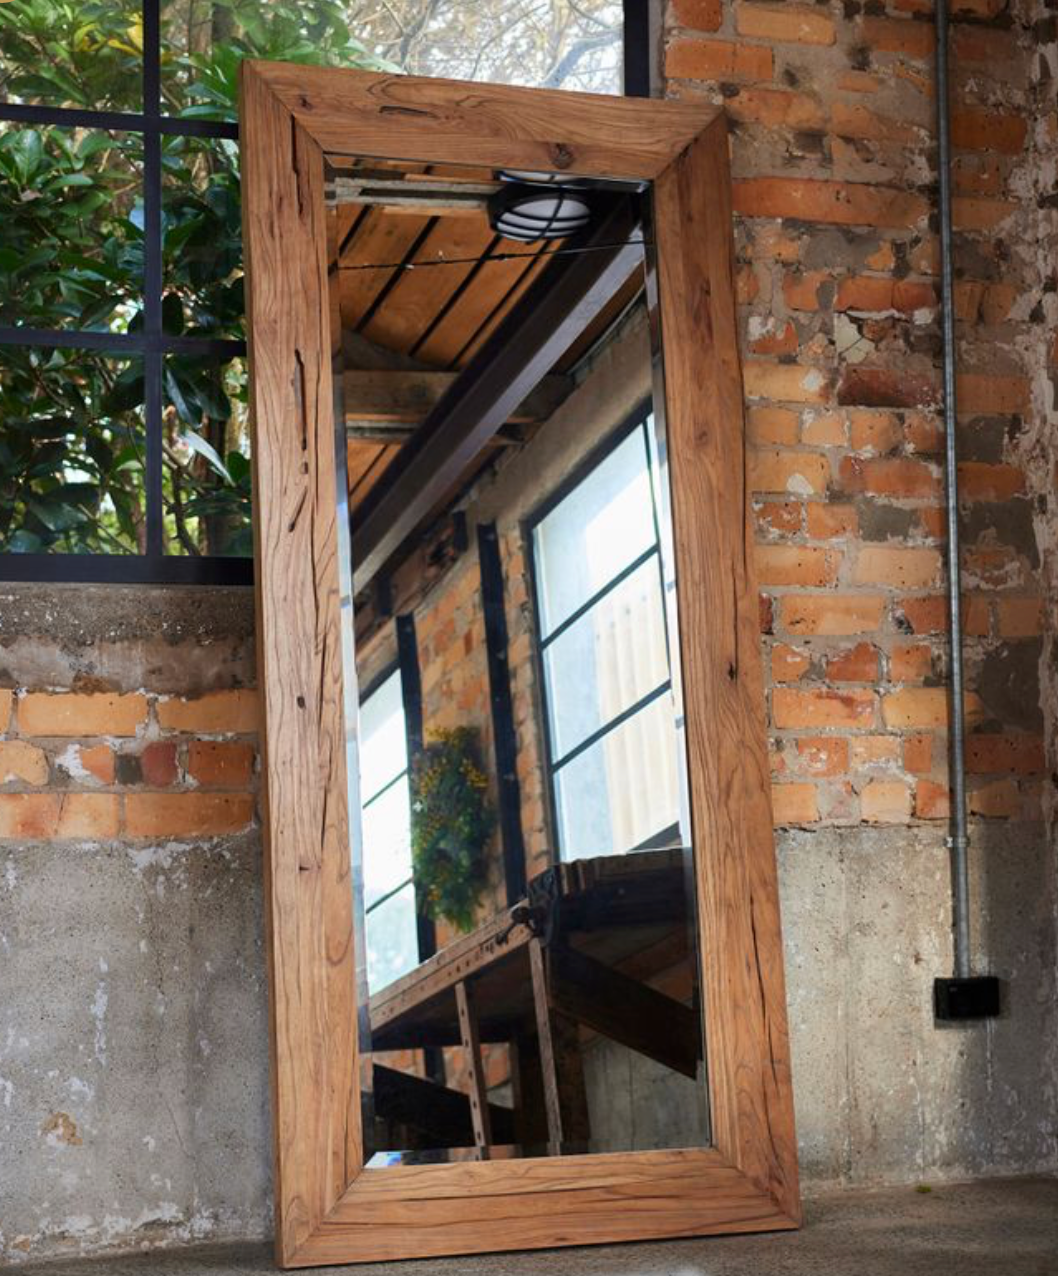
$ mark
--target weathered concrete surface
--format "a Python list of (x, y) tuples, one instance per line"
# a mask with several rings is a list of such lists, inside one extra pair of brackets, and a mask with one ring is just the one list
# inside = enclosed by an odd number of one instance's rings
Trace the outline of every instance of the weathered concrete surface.
[[(128, 846), (29, 845), (0, 852), (0, 945), (4, 954), (0, 1041), (0, 1254), (5, 1260), (267, 1235), (270, 1209), (266, 1022), (258, 841), (249, 836), (208, 845)], [(940, 829), (835, 829), (781, 834), (782, 883), (799, 1135), (805, 1187), (887, 1181), (914, 1182), (1058, 1168), (1058, 1130), (1053, 859), (1038, 827), (995, 823), (976, 828), (974, 859), (980, 965), (1004, 978), (1005, 1015), (993, 1024), (937, 1030), (930, 1015), (931, 980), (949, 969), (947, 867)]]
[(4, 954), (0, 1016), (0, 1259), (212, 1238), (258, 1237), (267, 1233), (269, 1213), (266, 999), (257, 835), (208, 844), (124, 845), (37, 844), (0, 849), (0, 950)]
[(201, 693), (214, 689), (254, 685), (254, 592), (247, 588), (150, 587), (0, 584), (0, 686), (21, 685), (45, 688), (130, 691), (145, 688), (167, 694)]
[[(415, 1262), (376, 1264), (322, 1271), (352, 1271), (370, 1276), (508, 1276), (820, 1276), (1054, 1276), (1058, 1271), (1058, 1179), (1019, 1179), (944, 1186), (923, 1194), (912, 1188), (843, 1192), (808, 1201), (803, 1229), (795, 1233), (586, 1248)], [(272, 1276), (276, 1269), (264, 1245), (189, 1250), (147, 1257), (136, 1255), (102, 1262), (70, 1261), (23, 1269), (23, 1276), (132, 1276)]]

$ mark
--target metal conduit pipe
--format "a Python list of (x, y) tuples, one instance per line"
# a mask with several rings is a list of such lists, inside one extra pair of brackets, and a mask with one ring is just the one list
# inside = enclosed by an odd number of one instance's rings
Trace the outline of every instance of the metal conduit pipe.
[(948, 550), (948, 601), (950, 644), (950, 712), (949, 751), (951, 806), (949, 846), (951, 858), (954, 955), (953, 978), (935, 980), (934, 1003), (937, 1019), (977, 1018), (998, 1013), (998, 981), (991, 977), (974, 977), (972, 971), (968, 851), (969, 847), (964, 752), (965, 730), (963, 643), (961, 612), (961, 570), (956, 425), (957, 406), (955, 372), (956, 358), (952, 247), (950, 115), (949, 98), (949, 17), (947, 0), (936, 0), (936, 87), (939, 191), (939, 220), (945, 440), (946, 511)]

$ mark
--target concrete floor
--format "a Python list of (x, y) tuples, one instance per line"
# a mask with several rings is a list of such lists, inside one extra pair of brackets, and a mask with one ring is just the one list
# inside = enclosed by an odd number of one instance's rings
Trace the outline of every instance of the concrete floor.
[[(844, 1192), (808, 1201), (804, 1229), (796, 1233), (587, 1248), (360, 1266), (352, 1269), (358, 1276), (758, 1276), (1058, 1276), (1058, 1178), (1025, 1178), (938, 1186), (927, 1192), (909, 1188)], [(119, 1258), (53, 1262), (16, 1268), (20, 1276), (245, 1276), (272, 1276), (275, 1271), (267, 1246), (250, 1245), (154, 1252)]]

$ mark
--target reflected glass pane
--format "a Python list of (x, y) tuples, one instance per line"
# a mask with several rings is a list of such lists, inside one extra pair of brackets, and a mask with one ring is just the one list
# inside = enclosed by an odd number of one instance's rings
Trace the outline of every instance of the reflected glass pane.
[(6, 0), (0, 6), (0, 100), (67, 108), (142, 110), (142, 20), (140, 0), (80, 0), (76, 3), (63, 3), (58, 0)]
[(163, 327), (172, 335), (242, 339), (245, 333), (239, 183), (238, 144), (232, 141), (173, 137), (163, 139), (162, 227), (163, 231)]
[(0, 377), (0, 552), (135, 554), (142, 551), (145, 534), (143, 395), (143, 374), (141, 361), (117, 359), (94, 351), (11, 347), (4, 349)]
[(143, 269), (141, 164), (141, 139), (132, 135), (54, 127), (29, 128), (0, 122), (0, 324), (65, 329), (124, 331), (138, 323)]
[(360, 765), (362, 798), (366, 804), (408, 766), (404, 710), (400, 672), (395, 671), (362, 701), (360, 712)]
[(620, 0), (544, 0), (536, 5), (517, 0), (494, 0), (486, 5), (473, 0), (338, 0), (264, 0), (169, 0), (163, 6), (163, 33), (172, 56), (163, 64), (163, 95), (170, 110), (199, 117), (236, 119), (238, 63), (243, 56), (430, 76), (616, 94), (622, 92), (623, 8)]
[(251, 556), (252, 552), (251, 495), (246, 364), (241, 358), (225, 363), (213, 358), (168, 355), (163, 367), (163, 503), (166, 552), (179, 555)]
[(553, 753), (556, 761), (666, 681), (669, 673), (663, 605), (657, 555), (653, 555), (548, 644), (543, 653), (550, 714)]
[(534, 535), (542, 635), (545, 639), (553, 630), (656, 542), (649, 474), (643, 431), (637, 428), (601, 462), (537, 525)]
[(555, 772), (555, 784), (561, 857), (566, 860), (623, 853), (650, 842), (679, 822), (679, 782), (676, 726), (671, 695), (667, 691)]
[(363, 811), (364, 869), (364, 885), (365, 905), (369, 910), (381, 898), (411, 878), (410, 819), (409, 788), (406, 776), (401, 776), (365, 806)]
[(411, 883), (407, 887), (373, 909), (366, 917), (368, 982), (372, 989), (383, 988), (415, 967), (418, 962), (415, 904)]

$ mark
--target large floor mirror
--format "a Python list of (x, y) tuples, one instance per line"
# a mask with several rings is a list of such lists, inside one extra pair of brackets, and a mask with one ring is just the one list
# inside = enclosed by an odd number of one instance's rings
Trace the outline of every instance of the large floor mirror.
[(279, 1258), (285, 1265), (789, 1226), (797, 1221), (796, 1181), (753, 580), (747, 552), (724, 121), (688, 107), (254, 64), (244, 72), (261, 667), (265, 696)]

